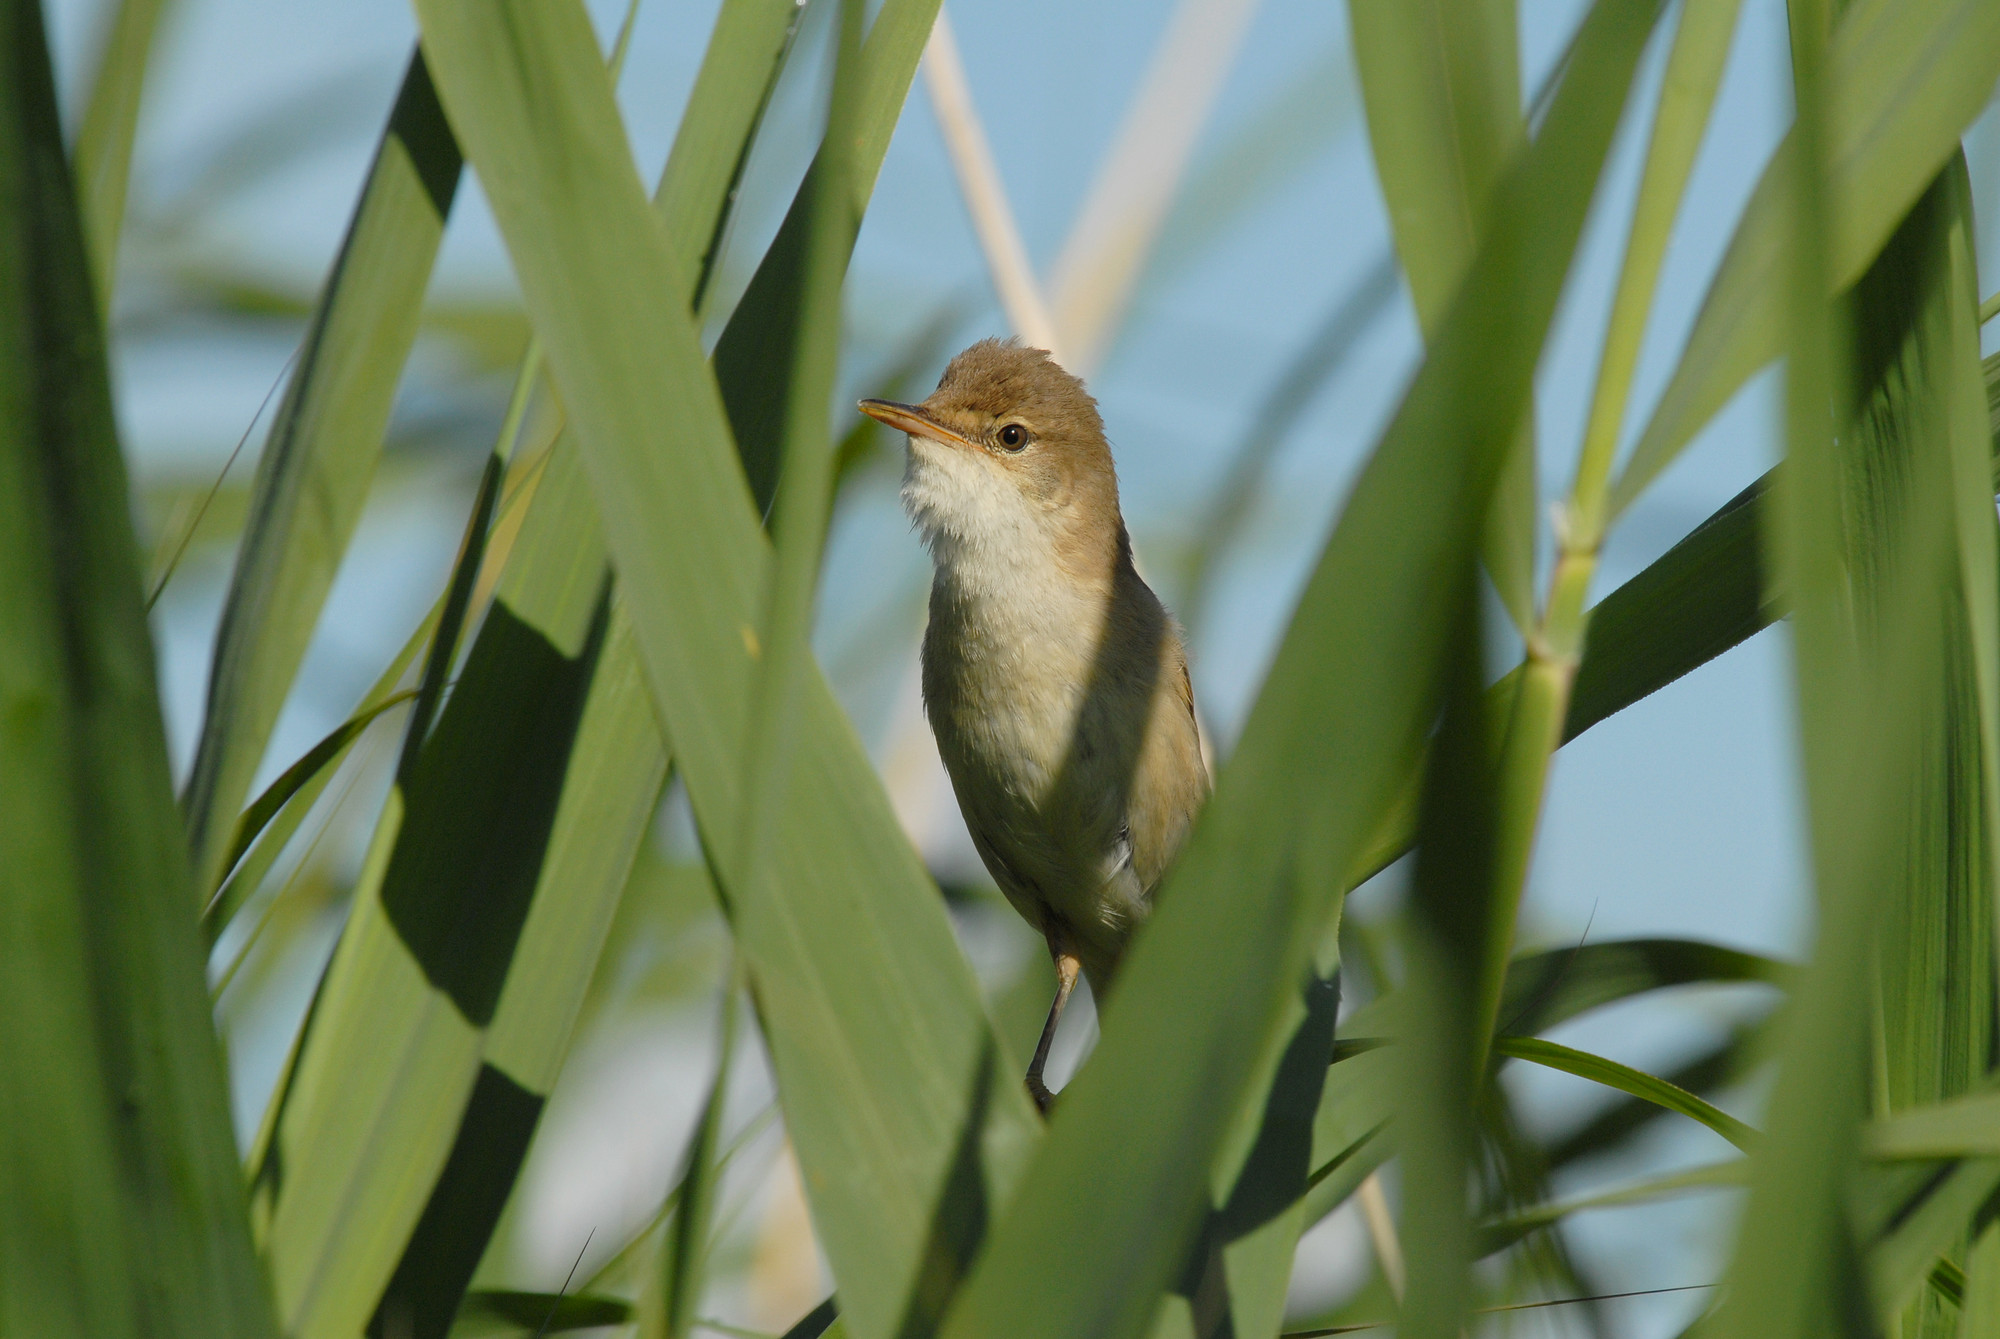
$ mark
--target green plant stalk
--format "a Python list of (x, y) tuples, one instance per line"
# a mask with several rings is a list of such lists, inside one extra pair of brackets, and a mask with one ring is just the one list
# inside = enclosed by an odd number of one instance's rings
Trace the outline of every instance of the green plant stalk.
[(1527, 637), (1526, 658), (1514, 692), (1498, 763), (1495, 886), (1476, 988), (1481, 1054), (1498, 1021), (1497, 1009), (1545, 793), (1550, 759), (1563, 740), (1563, 728), (1587, 632), (1586, 601), (1602, 548), (1607, 485), (1646, 324), (1672, 228), (1710, 114), (1734, 31), (1740, 0), (1689, 0), (1681, 15), (1667, 67), (1575, 480), (1558, 529), (1558, 552), (1539, 626)]

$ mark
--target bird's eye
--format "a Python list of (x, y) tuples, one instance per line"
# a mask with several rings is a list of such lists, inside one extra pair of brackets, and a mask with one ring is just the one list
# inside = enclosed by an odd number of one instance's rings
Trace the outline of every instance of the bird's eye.
[(1001, 428), (998, 434), (999, 443), (1008, 451), (1019, 451), (1028, 443), (1028, 433), (1021, 425), (1010, 423)]

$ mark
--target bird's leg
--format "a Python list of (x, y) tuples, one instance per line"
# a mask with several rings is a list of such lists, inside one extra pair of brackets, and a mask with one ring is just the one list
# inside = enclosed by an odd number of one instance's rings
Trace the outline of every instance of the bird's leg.
[(1049, 946), (1058, 974), (1058, 985), (1046, 1022), (1026, 1075), (1026, 1085), (1039, 1110), (1046, 1114), (1053, 1098), (1042, 1077), (1044, 1068), (1059, 1021), (1067, 1001), (1075, 985), (1080, 968), (1080, 961), (1053, 932), (1049, 937)]

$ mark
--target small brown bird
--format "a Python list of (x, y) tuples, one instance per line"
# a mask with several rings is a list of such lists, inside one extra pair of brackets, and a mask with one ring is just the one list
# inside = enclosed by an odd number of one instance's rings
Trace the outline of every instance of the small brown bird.
[(1047, 940), (1060, 983), (1025, 1081), (1041, 1108), (1051, 1101), (1042, 1074), (1051, 1041), (1080, 966), (1101, 994), (1209, 791), (1181, 631), (1134, 568), (1111, 456), (1095, 401), (1046, 351), (986, 339), (953, 358), (934, 393), (919, 405), (864, 399), (860, 410), (909, 436), (902, 501), (933, 557), (934, 577), (921, 657), (926, 714), (977, 851), (1009, 901)]

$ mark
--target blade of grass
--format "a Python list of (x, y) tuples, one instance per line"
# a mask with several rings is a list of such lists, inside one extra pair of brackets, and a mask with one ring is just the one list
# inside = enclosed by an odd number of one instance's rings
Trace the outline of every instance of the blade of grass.
[(948, 1336), (1125, 1335), (1143, 1328), (1197, 1225), (1204, 1195), (1232, 1181), (1248, 1139), (1225, 1145), (1278, 1059), (1288, 997), (1353, 859), (1412, 767), (1432, 718), (1428, 683), (1447, 646), (1451, 612), (1441, 584), (1471, 550), (1506, 443), (1526, 407), (1530, 378), (1604, 154), (1656, 11), (1648, 4), (1599, 3), (1585, 21), (1575, 78), (1564, 83), (1543, 135), (1511, 172), (1457, 308), (1356, 488), (1307, 588), (1239, 745), (1106, 1006), (1099, 1048), (1067, 1090), (1047, 1140), (949, 1316)]
[[(572, 4), (468, 5), (459, 0), (424, 0), (418, 11), (446, 98), (498, 218), (587, 463), (659, 709), (703, 832), (727, 860), (743, 813), (741, 762), (760, 594), (771, 559), (690, 319), (652, 296), (672, 280), (672, 241), (645, 207), (603, 73), (590, 58), (588, 19)], [(773, 839), (773, 876), (761, 887), (724, 876), (733, 926), (749, 967), (813, 1212), (855, 1334), (886, 1335), (936, 1302), (979, 1240), (986, 1206), (1003, 1195), (1034, 1136), (1034, 1115), (986, 1020), (975, 982), (928, 880), (897, 826), (868, 761), (817, 672), (809, 668), (802, 690), (789, 807)], [(864, 48), (855, 188), (869, 186), (935, 8), (909, 2), (883, 9)], [(745, 304), (760, 303), (758, 284), (785, 286), (788, 261), (768, 259)], [(759, 397), (790, 358), (778, 355), (755, 366)], [(803, 212), (795, 207), (792, 243), (803, 247)]]
[[(1545, 1145), (1548, 1166), (1559, 1170), (1622, 1147), (1642, 1132), (1651, 1130), (1667, 1113), (1665, 1109), (1644, 1100), (1629, 1097), (1610, 1104), (1581, 1125)], [(1722, 1090), (1741, 1081), (1764, 1056), (1767, 1029), (1762, 1026), (1737, 1026), (1725, 1039), (1661, 1076), (1675, 1086), (1700, 1095)]]
[[(728, 423), (759, 514), (768, 513), (774, 493), (782, 435), (782, 398), (771, 394), (773, 370), (792, 366), (807, 237), (806, 206), (816, 190), (812, 166), (714, 350), (714, 377), (727, 409)], [(939, 7), (938, 0), (895, 0), (871, 23), (863, 51), (857, 115), (858, 134), (850, 183), (854, 206), (847, 227), (847, 248), (850, 252), (891, 136)]]
[[(1400, 257), (1426, 343), (1435, 341), (1478, 246), (1495, 184), (1526, 138), (1521, 97), (1516, 9), (1508, 0), (1362, 0), (1348, 8), (1374, 159)], [(1503, 471), (1486, 535), (1485, 560), (1497, 591), (1523, 637), (1534, 624), (1534, 536), (1537, 517), (1533, 429), (1528, 416)]]
[(95, 291), (101, 318), (108, 314), (115, 285), (118, 244), (124, 216), (133, 149), (146, 75), (167, 0), (120, 0), (107, 23), (77, 133), (72, 163)]
[(33, 0), (0, 4), (0, 645), (0, 851), (0, 1022), (9, 1040), (0, 1050), (0, 1328), (11, 1334), (272, 1336), (275, 1329), (242, 1208), (223, 1059), (211, 1019), (185, 847), (172, 796), (166, 742), (86, 238), (65, 154), (40, 5)]
[[(239, 820), (237, 836), (255, 838), (231, 863), (227, 877), (202, 912), (203, 935), (212, 950), (237, 914), (257, 892), (338, 771), (345, 751), (302, 780), (299, 787), (256, 831), (250, 832), (249, 811)], [(357, 706), (354, 719), (396, 691), (432, 633), (440, 606), (435, 603)]]
[(196, 759), (182, 798), (202, 896), (218, 885), (234, 824), (362, 509), (403, 365), (414, 342), (422, 298), (459, 177), (459, 156), (420, 53), (413, 58), (259, 463), (251, 507), (217, 636)]
[(1745, 1152), (1755, 1151), (1758, 1131), (1692, 1094), (1658, 1077), (1602, 1057), (1538, 1038), (1506, 1036), (1493, 1040), (1494, 1053), (1504, 1057), (1528, 1061), (1596, 1082), (1683, 1114), (1706, 1126)]
[[(399, 692), (369, 703), (320, 740), (267, 787), (242, 814), (223, 868), (231, 871), (279, 811), (322, 773), (330, 773), (365, 729), (385, 712), (417, 697), (415, 689)], [(226, 910), (214, 918), (217, 930), (227, 923)], [(210, 920), (205, 908), (204, 924)]]
[(745, 984), (740, 963), (733, 963), (724, 987), (719, 1023), (716, 1070), (686, 1150), (682, 1175), (673, 1193), (679, 1207), (662, 1235), (658, 1274), (658, 1308), (643, 1306), (640, 1317), (640, 1339), (684, 1339), (693, 1329), (705, 1279), (720, 1171), (721, 1122), (735, 1053), (738, 1003)]
[[(1846, 289), (1866, 269), (1915, 200), (1958, 146), (1960, 134), (1987, 102), (2000, 66), (2000, 11), (1983, 0), (1859, 0), (1842, 9), (1827, 61), (1829, 120), (1824, 132), (1827, 175), (1828, 294)], [(1607, 517), (1620, 515), (1752, 376), (1785, 348), (1789, 184), (1798, 167), (1793, 135), (1775, 154), (1751, 198), (1707, 295), (1679, 363), (1611, 492)]]

